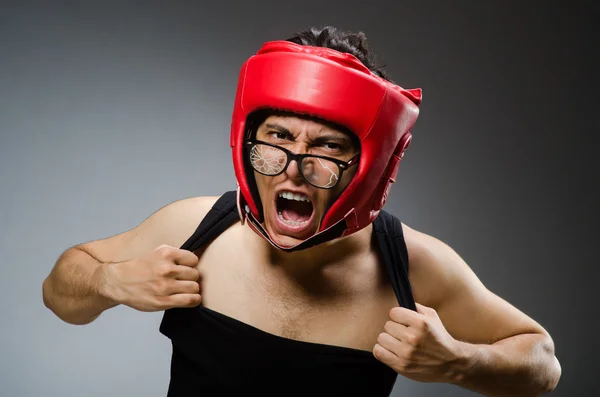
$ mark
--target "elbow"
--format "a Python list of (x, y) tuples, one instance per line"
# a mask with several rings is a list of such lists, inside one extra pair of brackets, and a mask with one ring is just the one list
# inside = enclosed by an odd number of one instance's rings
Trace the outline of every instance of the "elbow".
[(68, 322), (61, 316), (60, 311), (56, 303), (57, 300), (54, 294), (52, 286), (51, 276), (48, 276), (44, 281), (42, 285), (42, 299), (44, 306), (60, 319), (66, 322)]
[(559, 382), (562, 372), (561, 365), (556, 356), (552, 355), (551, 362), (548, 369), (547, 374), (547, 378), (544, 390), (545, 393), (549, 393), (553, 391), (557, 386)]
[(44, 306), (52, 312), (58, 318), (66, 323), (73, 325), (85, 325), (90, 323), (96, 319), (98, 315), (89, 318), (77, 318), (76, 313), (71, 313), (62, 306), (61, 308), (60, 299), (57, 299), (52, 283), (51, 275), (49, 276), (42, 282), (42, 299)]
[(71, 319), (61, 318), (63, 321), (69, 324), (74, 325), (86, 325), (92, 323), (98, 316), (99, 315), (90, 318), (80, 319), (74, 319), (76, 318)]
[(42, 286), (42, 298), (44, 306), (50, 310), (54, 312), (53, 305), (53, 301), (52, 297), (50, 276), (49, 276), (43, 281)]
[(555, 347), (552, 338), (547, 334), (541, 345), (543, 354), (542, 354), (544, 365), (542, 365), (543, 370), (541, 372), (542, 385), (541, 392), (544, 393), (549, 393), (555, 390), (561, 377), (562, 369), (559, 361), (555, 354)]

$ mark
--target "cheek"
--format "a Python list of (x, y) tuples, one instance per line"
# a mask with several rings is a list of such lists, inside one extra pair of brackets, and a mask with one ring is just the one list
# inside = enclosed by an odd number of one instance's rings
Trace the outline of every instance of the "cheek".
[(341, 194), (351, 181), (354, 176), (356, 172), (355, 168), (344, 173), (341, 180), (333, 189), (325, 190), (320, 190), (319, 195), (319, 202), (322, 203), (324, 208), (330, 207), (333, 203)]
[(263, 175), (255, 171), (254, 174), (255, 181), (262, 204), (264, 208), (268, 201), (267, 198), (269, 195), (269, 191), (270, 181), (274, 178), (267, 176)]
[(266, 176), (256, 172), (254, 172), (254, 177), (256, 184), (256, 185), (262, 197), (262, 195), (267, 184), (266, 178), (268, 178)]

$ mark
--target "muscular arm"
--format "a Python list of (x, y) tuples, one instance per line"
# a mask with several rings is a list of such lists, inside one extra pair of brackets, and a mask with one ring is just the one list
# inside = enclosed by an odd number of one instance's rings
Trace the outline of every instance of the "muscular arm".
[(437, 239), (404, 226), (410, 265), (410, 278), (416, 301), (435, 310), (449, 334), (456, 340), (461, 354), (454, 370), (455, 377), (447, 381), (488, 396), (535, 396), (553, 390), (559, 380), (561, 371), (560, 365), (554, 354), (554, 344), (549, 334), (538, 323), (486, 288), (464, 261), (453, 249)]
[(175, 247), (180, 247), (193, 232), (215, 201), (216, 197), (197, 197), (177, 201), (165, 206), (154, 213), (133, 229), (110, 237), (77, 245), (68, 249), (61, 254), (42, 286), (44, 304), (62, 320), (72, 324), (86, 324), (95, 320), (102, 312), (119, 304), (110, 298), (105, 289), (106, 271), (111, 264), (132, 260), (153, 250), (163, 244)]
[(44, 281), (42, 287), (44, 305), (54, 312), (59, 318), (68, 323), (80, 325), (89, 323), (96, 319), (102, 312), (117, 305), (116, 303), (102, 293), (102, 285), (104, 281), (105, 264), (95, 259), (83, 249), (75, 246), (62, 253), (48, 277)]

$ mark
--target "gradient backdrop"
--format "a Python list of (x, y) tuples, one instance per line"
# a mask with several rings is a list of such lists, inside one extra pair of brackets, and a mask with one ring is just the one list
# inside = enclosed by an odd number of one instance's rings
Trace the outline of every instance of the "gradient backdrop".
[[(488, 287), (539, 321), (553, 335), (563, 372), (556, 396), (599, 396), (600, 388), (594, 376), (598, 370), (598, 262), (598, 165), (597, 67), (591, 63), (600, 41), (594, 30), (591, 3), (548, 1), (524, 2), (428, 1), (345, 1), (335, 3), (314, 1), (214, 2), (190, 1), (0, 2), (0, 396), (156, 396), (165, 396), (169, 378), (170, 342), (157, 331), (162, 313), (142, 313), (123, 306), (109, 311), (92, 324), (77, 327), (62, 322), (43, 306), (40, 286), (62, 251), (75, 244), (115, 234), (133, 227), (166, 203), (195, 195), (216, 195), (235, 188), (228, 144), (228, 128), (239, 65), (265, 41), (285, 38), (297, 30), (330, 24), (346, 30), (363, 30), (393, 79), (406, 88), (421, 87), (425, 91), (422, 112), (386, 209), (411, 226), (446, 241), (460, 253)], [(474, 394), (450, 385), (418, 383), (399, 377), (393, 396), (468, 396)]]

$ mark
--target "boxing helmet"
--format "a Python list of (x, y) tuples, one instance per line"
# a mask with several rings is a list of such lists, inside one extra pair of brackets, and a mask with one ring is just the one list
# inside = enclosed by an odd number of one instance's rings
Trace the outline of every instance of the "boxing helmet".
[[(242, 65), (239, 76), (231, 122), (230, 142), (237, 185), (237, 205), (241, 220), (279, 249), (287, 251), (295, 251), (357, 232), (371, 223), (385, 204), (392, 184), (395, 180), (402, 157), (412, 138), (411, 129), (417, 120), (421, 98), (421, 89), (405, 89), (376, 75), (353, 55), (322, 47), (300, 45), (286, 41), (271, 41), (266, 43)], [(248, 165), (245, 141), (249, 138), (248, 116), (259, 110), (280, 111), (315, 117), (345, 127), (359, 138), (361, 146), (358, 168), (351, 181), (323, 216), (318, 231), (311, 237), (292, 247), (283, 247), (273, 241), (263, 226), (262, 206), (254, 180), (253, 169)]]

